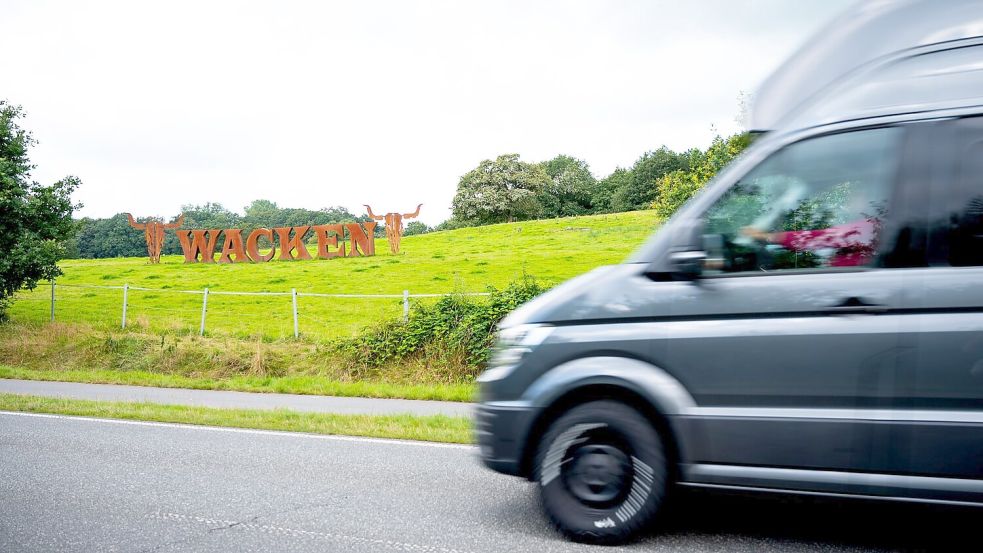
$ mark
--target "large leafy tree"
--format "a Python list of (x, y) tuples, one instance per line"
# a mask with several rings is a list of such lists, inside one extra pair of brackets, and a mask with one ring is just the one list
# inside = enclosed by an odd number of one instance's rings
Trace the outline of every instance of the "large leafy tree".
[(591, 198), (591, 203), (594, 213), (607, 213), (615, 211), (615, 195), (621, 190), (625, 189), (631, 185), (632, 171), (618, 166), (611, 174), (597, 182), (597, 185), (592, 189)]
[(424, 223), (420, 221), (410, 221), (406, 226), (403, 235), (408, 236), (423, 234), (430, 232), (434, 230)]
[(614, 192), (612, 199), (612, 211), (625, 211), (643, 209), (648, 209), (656, 198), (657, 194), (656, 183), (661, 177), (673, 171), (688, 169), (692, 152), (676, 152), (663, 145), (659, 149), (647, 152), (636, 161), (630, 172), (630, 176), (624, 184)]
[(248, 225), (258, 227), (270, 227), (276, 219), (277, 215), (281, 208), (273, 201), (262, 199), (258, 199), (253, 201), (245, 207), (245, 220)]
[(518, 154), (499, 155), (495, 160), (484, 160), (474, 169), (463, 176), (459, 182), (452, 206), (454, 218), (467, 224), (478, 225), (531, 219), (542, 216), (543, 210), (539, 197), (544, 188), (550, 185), (551, 179), (541, 165), (527, 163), (520, 160)]
[(34, 168), (29, 159), (28, 150), (35, 143), (30, 133), (19, 127), (17, 120), (22, 117), (22, 109), (0, 100), (0, 249), (0, 317), (4, 317), (4, 311), (14, 293), (24, 287), (33, 288), (40, 279), (51, 279), (61, 274), (56, 262), (65, 254), (64, 244), (76, 229), (71, 216), (77, 205), (72, 205), (71, 194), (81, 182), (76, 177), (67, 177), (50, 186), (43, 186), (31, 180), (30, 171)]
[(582, 215), (592, 212), (592, 192), (597, 183), (586, 162), (566, 155), (561, 155), (540, 164), (550, 179), (538, 195), (538, 199), (543, 209), (542, 217), (560, 217)]
[(181, 212), (185, 218), (183, 227), (191, 229), (217, 229), (236, 228), (240, 222), (240, 216), (236, 213), (224, 207), (221, 203), (207, 202), (202, 205), (194, 205), (190, 204), (182, 205)]

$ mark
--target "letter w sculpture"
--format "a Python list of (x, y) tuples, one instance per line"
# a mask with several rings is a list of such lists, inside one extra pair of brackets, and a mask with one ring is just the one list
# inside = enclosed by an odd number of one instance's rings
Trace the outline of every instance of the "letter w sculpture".
[(403, 223), (403, 219), (409, 219), (416, 218), (419, 214), (422, 204), (418, 205), (415, 212), (411, 213), (403, 214), (393, 212), (380, 216), (375, 215), (369, 205), (363, 204), (367, 208), (367, 212), (370, 217), (379, 221), (384, 221), (386, 235), (391, 252), (395, 254), (399, 252), (400, 241), (404, 230)]
[(126, 213), (130, 226), (138, 230), (144, 230), (147, 247), (148, 255), (152, 264), (159, 263), (165, 236), (165, 230), (170, 229), (175, 229), (181, 226), (184, 220), (184, 214), (180, 215), (174, 223), (165, 224), (162, 220), (155, 218), (150, 218), (144, 223), (137, 223), (130, 213)]

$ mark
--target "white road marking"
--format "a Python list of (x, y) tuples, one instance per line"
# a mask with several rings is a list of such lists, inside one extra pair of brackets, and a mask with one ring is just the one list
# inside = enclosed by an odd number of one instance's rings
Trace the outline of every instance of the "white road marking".
[(414, 544), (389, 540), (369, 538), (335, 533), (310, 531), (277, 526), (265, 525), (254, 523), (212, 519), (204, 517), (162, 512), (146, 514), (147, 518), (204, 524), (212, 526), (252, 530), (280, 536), (303, 537), (355, 543), (378, 546), (404, 551), (426, 553), (470, 553), (463, 550), (435, 546)]
[(477, 450), (476, 446), (461, 444), (453, 444), (410, 440), (315, 434), (295, 432), (209, 426), (188, 424), (127, 420), (53, 414), (4, 411), (0, 411), (0, 415), (44, 418), (61, 419), (65, 420), (128, 425), (186, 429), (206, 431), (289, 437), (350, 442), (417, 446), (437, 448), (469, 450)]

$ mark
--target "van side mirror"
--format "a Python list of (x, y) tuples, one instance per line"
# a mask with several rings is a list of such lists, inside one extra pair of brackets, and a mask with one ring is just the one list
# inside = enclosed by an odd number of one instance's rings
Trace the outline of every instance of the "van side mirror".
[(673, 276), (679, 280), (696, 280), (701, 276), (707, 256), (706, 251), (696, 250), (690, 250), (688, 251), (676, 251), (669, 254), (669, 263)]
[(707, 255), (705, 249), (702, 231), (703, 227), (702, 220), (692, 220), (679, 223), (673, 236), (672, 245), (667, 257), (665, 265), (670, 278), (677, 280), (695, 281), (701, 276)]

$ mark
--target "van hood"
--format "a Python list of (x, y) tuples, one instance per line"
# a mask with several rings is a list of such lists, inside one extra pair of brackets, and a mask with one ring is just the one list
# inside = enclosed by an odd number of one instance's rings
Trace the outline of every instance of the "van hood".
[(636, 288), (631, 284), (639, 279), (649, 280), (643, 275), (646, 265), (642, 263), (627, 263), (619, 265), (603, 266), (565, 282), (528, 302), (518, 308), (501, 321), (498, 328), (507, 328), (523, 324), (536, 323), (555, 323), (623, 317), (638, 310), (640, 296), (633, 292)]

